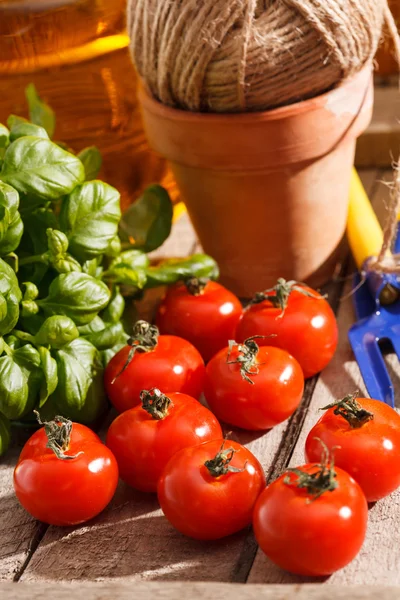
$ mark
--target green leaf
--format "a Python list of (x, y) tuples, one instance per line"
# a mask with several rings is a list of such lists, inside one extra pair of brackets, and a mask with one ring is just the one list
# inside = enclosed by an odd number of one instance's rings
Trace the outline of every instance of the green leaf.
[(53, 394), (58, 384), (57, 363), (55, 359), (51, 355), (49, 350), (43, 346), (39, 348), (39, 352), (41, 360), (41, 366), (44, 377), (40, 390), (39, 401), (39, 407), (41, 408), (45, 403), (51, 394)]
[(162, 285), (169, 285), (188, 278), (192, 277), (217, 279), (219, 274), (217, 263), (210, 256), (203, 254), (197, 254), (185, 259), (173, 259), (167, 260), (157, 266), (148, 268), (146, 272), (147, 274), (147, 283), (146, 288), (156, 287)]
[(126, 346), (127, 342), (127, 337), (123, 337), (114, 347), (101, 351), (101, 355), (104, 368), (106, 367), (108, 363), (120, 350)]
[(4, 125), (0, 123), (0, 147), (1, 149), (5, 148), (8, 144), (9, 140), (9, 136), (10, 132), (8, 128)]
[(21, 240), (23, 232), (23, 225), (20, 214), (18, 210), (19, 206), (19, 196), (17, 191), (12, 187), (0, 181), (0, 255), (5, 255), (10, 253), (17, 249)]
[(82, 268), (77, 260), (67, 253), (68, 245), (68, 239), (63, 232), (49, 228), (47, 229), (48, 247), (48, 254), (49, 260), (54, 269), (60, 273), (77, 272), (81, 272)]
[(63, 195), (69, 194), (84, 178), (84, 169), (82, 163), (73, 155), (63, 150), (49, 140), (33, 136), (26, 136), (15, 141), (7, 148), (0, 176), (2, 180), (11, 185), (21, 193), (30, 194), (48, 200), (54, 200)]
[(84, 408), (89, 390), (97, 373), (101, 374), (102, 368), (97, 350), (91, 343), (84, 339), (78, 338), (66, 346), (56, 352), (55, 357), (57, 363), (58, 373), (58, 385), (52, 397), (57, 405), (62, 414), (75, 419)]
[[(1, 316), (0, 321), (0, 336), (3, 336), (10, 332), (16, 326), (19, 316), (19, 304), (22, 298), (22, 297), (17, 278), (12, 268), (0, 258), (0, 297), (2, 297), (0, 309)], [(6, 305), (3, 304), (5, 300)]]
[(11, 114), (8, 118), (6, 124), (7, 122), (7, 126), (10, 130), (14, 127), (19, 124), (29, 123), (30, 122), (26, 119), (22, 117), (15, 115)]
[(121, 215), (119, 197), (119, 192), (109, 185), (99, 181), (85, 183), (77, 188), (67, 197), (63, 203), (60, 216), (61, 229), (66, 233), (69, 240), (69, 251), (78, 259), (84, 261), (98, 256), (105, 253), (111, 241), (116, 236)]
[(120, 254), (120, 255), (112, 261), (104, 276), (117, 284), (131, 286), (142, 290), (145, 285), (147, 278), (145, 269), (149, 266), (149, 260), (147, 254), (139, 250), (130, 250)]
[(30, 282), (24, 282), (23, 285), (25, 286), (25, 290), (23, 298), (25, 300), (34, 300), (38, 297), (39, 293), (39, 291), (37, 287), (34, 283)]
[(118, 235), (116, 235), (111, 241), (105, 253), (106, 257), (114, 258), (118, 256), (121, 252), (121, 243), (120, 239)]
[(149, 252), (161, 246), (168, 237), (171, 231), (173, 211), (172, 203), (167, 191), (159, 185), (151, 185), (145, 190), (140, 198), (126, 210), (122, 218), (119, 226), (120, 236), (123, 241), (131, 243), (136, 248)]
[(30, 83), (25, 90), (26, 99), (27, 99), (29, 107), (30, 119), (33, 123), (42, 127), (46, 130), (50, 138), (53, 136), (55, 128), (55, 117), (54, 112), (39, 96), (33, 83)]
[(24, 415), (30, 412), (35, 408), (40, 389), (43, 381), (43, 372), (41, 368), (41, 362), (40, 355), (37, 349), (29, 344), (27, 344), (14, 351), (13, 356), (14, 361), (20, 368), (26, 380), (28, 388), (28, 396), (23, 415)]
[(121, 319), (124, 312), (125, 306), (125, 300), (121, 294), (118, 286), (114, 286), (110, 302), (106, 308), (102, 313), (101, 316), (104, 322), (109, 323), (117, 323)]
[(48, 297), (37, 302), (46, 315), (64, 315), (70, 317), (78, 325), (83, 325), (90, 322), (97, 314), (107, 306), (110, 298), (110, 292), (106, 285), (102, 282), (84, 273), (71, 272), (59, 275), (50, 284)]
[(105, 324), (103, 320), (100, 316), (96, 316), (89, 324), (79, 326), (78, 329), (80, 336), (84, 337), (95, 332), (101, 331), (105, 328)]
[(88, 181), (96, 179), (100, 170), (102, 163), (102, 158), (101, 154), (99, 150), (96, 146), (91, 146), (83, 149), (77, 156), (81, 161), (84, 167), (85, 171), (85, 180)]
[(34, 136), (45, 139), (50, 139), (45, 129), (37, 125), (27, 122), (16, 122), (12, 127), (10, 131), (10, 137), (9, 135), (10, 142), (12, 142), (19, 138), (27, 136)]
[(35, 336), (35, 344), (38, 345), (48, 346), (49, 345), (54, 348), (59, 348), (79, 337), (79, 332), (74, 322), (69, 317), (58, 315), (54, 315), (47, 318)]
[(96, 277), (97, 275), (97, 271), (99, 263), (98, 262), (99, 258), (95, 258), (84, 262), (82, 267), (82, 271), (87, 274), (91, 275), (92, 277)]
[[(48, 245), (47, 228), (57, 229), (57, 220), (52, 210), (45, 208), (39, 208), (23, 217), (24, 219), (25, 231), (19, 249), (20, 259), (24, 256), (39, 255), (45, 253), (48, 249)], [(21, 268), (21, 275), (24, 279), (32, 281), (37, 284), (40, 284), (48, 269), (48, 265), (43, 263), (37, 263), (33, 265)]]
[(121, 322), (110, 324), (100, 331), (94, 332), (85, 336), (85, 338), (89, 341), (99, 350), (105, 350), (113, 347), (120, 341), (122, 336), (124, 332)]
[(0, 456), (3, 456), (9, 448), (11, 437), (11, 427), (9, 421), (4, 415), (0, 414)]
[(24, 413), (28, 398), (28, 384), (23, 372), (20, 367), (11, 356), (5, 355), (0, 358), (0, 412), (5, 415), (8, 419), (19, 419)]

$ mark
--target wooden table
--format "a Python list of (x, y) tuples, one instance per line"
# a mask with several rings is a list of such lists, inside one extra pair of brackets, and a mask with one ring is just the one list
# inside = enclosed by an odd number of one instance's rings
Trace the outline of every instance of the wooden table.
[[(158, 508), (156, 497), (137, 492), (121, 484), (111, 505), (97, 518), (87, 525), (64, 529), (46, 526), (35, 521), (20, 507), (14, 495), (12, 484), (12, 472), (19, 449), (15, 447), (0, 463), (0, 581), (0, 598), (34, 599), (55, 597), (61, 599), (84, 597), (84, 600), (133, 597), (139, 600), (150, 598), (166, 600), (179, 597), (213, 599), (242, 598), (246, 599), (305, 600), (371, 598), (377, 594), (384, 600), (400, 599), (400, 491), (371, 507), (368, 534), (364, 547), (354, 562), (328, 579), (312, 582), (286, 573), (273, 565), (258, 549), (251, 531), (247, 530), (219, 542), (201, 543), (184, 537), (171, 527)], [(337, 310), (340, 329), (340, 343), (334, 360), (318, 378), (308, 381), (302, 405), (290, 420), (264, 434), (234, 431), (234, 438), (247, 445), (263, 464), (268, 480), (275, 478), (284, 468), (302, 463), (305, 437), (317, 418), (319, 408), (358, 388), (365, 390), (347, 339), (347, 331), (354, 318), (349, 290), (350, 278), (341, 278), (331, 284), (332, 301)], [(168, 255), (184, 255), (196, 248), (196, 240), (187, 218), (183, 217), (175, 226), (174, 234), (161, 252)], [(384, 206), (389, 192), (378, 180), (390, 177), (388, 172), (362, 171), (362, 179), (380, 217), (384, 216)], [(395, 357), (389, 357), (391, 373), (398, 389), (400, 372)]]

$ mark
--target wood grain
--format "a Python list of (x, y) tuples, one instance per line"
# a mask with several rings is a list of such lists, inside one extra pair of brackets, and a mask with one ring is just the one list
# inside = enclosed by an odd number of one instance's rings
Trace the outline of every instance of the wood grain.
[(6, 600), (59, 600), (73, 600), (83, 597), (87, 600), (108, 600), (115, 597), (121, 600), (150, 600), (175, 600), (181, 597), (193, 600), (350, 600), (372, 600), (378, 596), (380, 600), (399, 600), (399, 588), (377, 586), (373, 588), (364, 586), (340, 587), (333, 586), (328, 588), (316, 585), (273, 585), (269, 586), (259, 585), (247, 585), (212, 583), (158, 582), (151, 582), (147, 583), (137, 582), (134, 587), (129, 583), (113, 583), (107, 582), (102, 584), (87, 584), (83, 583), (75, 584), (6, 583), (0, 584), (0, 597)]

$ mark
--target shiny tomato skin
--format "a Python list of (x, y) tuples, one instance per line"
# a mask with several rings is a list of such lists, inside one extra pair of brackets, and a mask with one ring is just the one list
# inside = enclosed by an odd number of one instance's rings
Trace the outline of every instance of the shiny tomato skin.
[(36, 519), (51, 525), (70, 526), (88, 521), (100, 513), (110, 502), (115, 492), (118, 481), (118, 465), (112, 453), (88, 427), (73, 423), (69, 449), (66, 455), (75, 455), (82, 452), (77, 458), (70, 460), (60, 460), (46, 445), (48, 440), (43, 428), (35, 432), (25, 444), (14, 471), (14, 488), (18, 499), (24, 508)]
[(160, 335), (155, 349), (145, 353), (136, 353), (129, 365), (113, 382), (114, 377), (120, 373), (128, 356), (130, 348), (129, 346), (122, 348), (111, 360), (106, 367), (104, 379), (106, 392), (110, 400), (118, 412), (122, 412), (140, 404), (140, 391), (156, 387), (160, 389), (166, 394), (177, 392), (184, 393), (195, 398), (199, 398), (203, 390), (205, 371), (204, 361), (194, 346), (184, 339), (174, 336)]
[(185, 284), (180, 283), (169, 288), (165, 297), (159, 307), (156, 319), (156, 323), (161, 333), (175, 335), (188, 340), (197, 348), (206, 362), (212, 358), (217, 352), (228, 345), (229, 340), (234, 339), (235, 331), (243, 309), (241, 304), (237, 297), (221, 285), (213, 281), (209, 281), (201, 294), (193, 295), (187, 289)]
[(231, 465), (244, 471), (228, 473), (214, 478), (203, 464), (208, 460), (213, 459), (221, 447), (221, 441), (216, 440), (181, 450), (172, 457), (165, 468), (158, 484), (158, 499), (165, 516), (174, 527), (184, 535), (200, 540), (213, 540), (228, 536), (251, 524), (253, 509), (256, 501), (265, 486), (265, 477), (260, 463), (249, 450), (237, 443), (228, 439), (224, 447), (236, 449)]
[[(262, 346), (259, 350), (257, 357), (259, 373), (254, 375), (250, 375), (253, 385), (242, 378), (239, 364), (227, 364), (228, 348), (221, 351), (207, 364), (204, 392), (208, 404), (218, 419), (228, 424), (248, 430), (267, 430), (290, 417), (298, 406), (302, 398), (304, 387), (304, 378), (301, 368), (295, 359), (285, 351), (278, 348)], [(231, 361), (237, 356), (237, 352), (234, 347), (231, 353)]]
[(338, 343), (338, 329), (335, 316), (327, 301), (315, 291), (305, 287), (317, 298), (306, 296), (294, 289), (290, 294), (287, 307), (283, 315), (280, 308), (276, 308), (267, 300), (257, 304), (252, 304), (245, 309), (236, 331), (236, 341), (241, 342), (254, 335), (277, 336), (256, 342), (260, 345), (269, 345), (279, 347), (287, 351), (298, 361), (302, 368), (306, 379), (322, 371), (332, 359)]
[(216, 440), (221, 444), (223, 436), (221, 427), (214, 415), (205, 407), (192, 397), (177, 392), (168, 396), (172, 402), (168, 409), (168, 414), (164, 419), (156, 420), (140, 406), (135, 407), (119, 415), (113, 422), (108, 430), (106, 443), (113, 453), (118, 463), (120, 476), (128, 485), (145, 492), (156, 492), (158, 481), (164, 468), (172, 456), (178, 451), (184, 448), (197, 445), (207, 441)]
[(400, 486), (400, 415), (393, 409), (381, 401), (363, 398), (358, 398), (357, 402), (365, 409), (373, 414), (374, 418), (358, 428), (352, 428), (348, 422), (343, 417), (334, 414), (334, 408), (328, 409), (311, 430), (307, 438), (305, 449), (307, 461), (312, 462), (317, 462), (321, 460), (322, 454), (321, 442), (314, 438), (319, 438), (330, 450), (334, 452), (335, 464), (347, 472), (355, 479), (362, 489), (368, 502), (374, 502), (390, 494)]
[[(368, 507), (364, 494), (356, 482), (346, 473), (335, 466), (337, 486), (336, 490), (324, 492), (319, 498), (310, 501), (310, 497), (304, 489), (284, 483), (284, 474), (268, 486), (258, 499), (254, 512), (253, 525), (255, 536), (260, 547), (270, 560), (283, 569), (297, 575), (308, 576), (327, 576), (344, 567), (356, 557), (364, 541), (367, 527)], [(310, 464), (299, 468), (305, 470), (316, 467)], [(291, 479), (295, 481), (294, 475)]]

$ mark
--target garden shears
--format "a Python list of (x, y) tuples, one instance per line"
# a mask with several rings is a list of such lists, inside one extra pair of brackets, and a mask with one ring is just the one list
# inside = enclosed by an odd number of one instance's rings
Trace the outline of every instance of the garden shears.
[[(365, 268), (369, 259), (379, 255), (383, 242), (383, 232), (355, 169), (352, 176), (347, 232), (350, 247), (359, 271), (354, 277), (353, 286), (353, 299), (357, 321), (349, 330), (349, 340), (369, 394), (373, 398), (384, 402), (394, 408), (395, 404), (394, 388), (382, 354), (382, 347), (389, 346), (400, 358), (400, 279), (395, 273), (381, 273)], [(398, 223), (394, 252), (400, 252), (400, 231)]]

